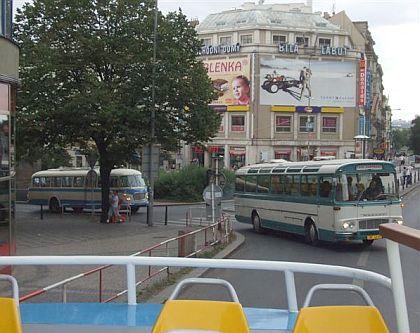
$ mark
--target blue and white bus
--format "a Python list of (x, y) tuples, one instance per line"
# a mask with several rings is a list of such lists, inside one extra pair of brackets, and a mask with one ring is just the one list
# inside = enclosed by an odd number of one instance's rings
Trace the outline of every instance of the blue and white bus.
[[(28, 200), (30, 204), (48, 206), (51, 212), (61, 212), (63, 208), (70, 207), (75, 211), (79, 212), (86, 208), (97, 208), (101, 207), (101, 182), (98, 168), (93, 169), (94, 174), (88, 175), (90, 168), (60, 168), (40, 171), (33, 174), (31, 178), (31, 185), (28, 190)], [(118, 191), (124, 205), (129, 206), (132, 213), (136, 213), (139, 208), (148, 205), (148, 198), (147, 187), (140, 171), (132, 169), (114, 169), (111, 171), (110, 184), (110, 189)]]
[(266, 228), (304, 235), (307, 243), (316, 244), (320, 240), (330, 241), (353, 240), (360, 240), (367, 245), (371, 245), (373, 241), (381, 238), (378, 225), (390, 222), (402, 224), (402, 206), (398, 191), (396, 171), (392, 163), (376, 160), (351, 160), (347, 159), (301, 162), (291, 162), (269, 163), (250, 165), (236, 170), (235, 199), (235, 217), (240, 222), (252, 224), (255, 231), (259, 232)]

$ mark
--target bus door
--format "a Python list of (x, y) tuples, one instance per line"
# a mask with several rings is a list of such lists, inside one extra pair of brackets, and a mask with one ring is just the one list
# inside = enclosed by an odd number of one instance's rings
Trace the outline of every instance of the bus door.
[(319, 233), (321, 229), (331, 229), (331, 222), (333, 219), (333, 190), (332, 192), (333, 184), (333, 177), (330, 175), (323, 175), (318, 177), (318, 223), (317, 227)]

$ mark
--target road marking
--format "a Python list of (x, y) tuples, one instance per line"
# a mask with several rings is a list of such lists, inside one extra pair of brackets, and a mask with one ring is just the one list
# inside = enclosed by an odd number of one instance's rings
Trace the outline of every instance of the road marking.
[[(370, 251), (366, 249), (360, 256), (356, 264), (357, 267), (364, 269), (367, 265), (368, 259), (369, 259)], [(363, 288), (364, 284), (364, 281), (359, 279), (353, 279), (352, 283), (362, 288)]]

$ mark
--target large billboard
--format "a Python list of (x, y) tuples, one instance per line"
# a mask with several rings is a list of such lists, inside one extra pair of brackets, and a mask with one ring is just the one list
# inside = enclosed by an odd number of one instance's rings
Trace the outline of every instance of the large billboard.
[(314, 59), (290, 59), (261, 57), (260, 70), (260, 104), (265, 105), (322, 106), (347, 107), (355, 107), (357, 103), (356, 92), (356, 61), (322, 61)]
[(212, 81), (215, 91), (217, 95), (217, 99), (212, 102), (212, 104), (219, 105), (249, 105), (251, 100), (250, 71), (250, 66), (249, 57), (242, 57), (238, 58), (229, 58), (202, 60), (207, 72)]

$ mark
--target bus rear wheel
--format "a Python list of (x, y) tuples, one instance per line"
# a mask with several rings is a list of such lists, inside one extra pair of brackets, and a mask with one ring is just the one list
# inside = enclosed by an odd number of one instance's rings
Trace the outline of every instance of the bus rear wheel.
[(259, 213), (253, 213), (252, 218), (253, 229), (255, 232), (260, 233), (262, 232), (261, 220), (258, 214)]
[(61, 211), (61, 209), (58, 200), (55, 198), (53, 198), (50, 200), (49, 207), (50, 212), (55, 213), (60, 213)]
[(318, 232), (316, 227), (314, 223), (312, 221), (305, 226), (305, 239), (307, 243), (312, 245), (314, 246), (318, 245), (319, 241)]

